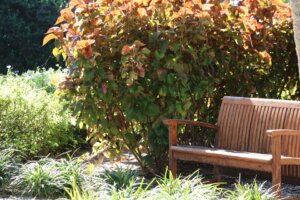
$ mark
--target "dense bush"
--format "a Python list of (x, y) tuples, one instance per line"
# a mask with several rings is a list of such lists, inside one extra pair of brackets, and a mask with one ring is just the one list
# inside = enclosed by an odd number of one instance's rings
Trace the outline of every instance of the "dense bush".
[(0, 149), (11, 148), (19, 150), (28, 156), (46, 155), (50, 153), (55, 153), (68, 146), (75, 144), (76, 140), (74, 139), (73, 128), (70, 122), (70, 113), (64, 109), (66, 102), (61, 102), (53, 89), (54, 85), (45, 84), (48, 77), (53, 82), (58, 81), (59, 77), (62, 76), (62, 72), (50, 70), (49, 71), (29, 72), (21, 76), (15, 75), (11, 72), (7, 75), (0, 75), (0, 141), (1, 139)]
[[(274, 4), (269, 0), (254, 0), (234, 1), (230, 4), (212, 0), (207, 3), (199, 0), (177, 1), (179, 0), (163, 1), (148, 0), (142, 1), (116, 1), (72, 0), (67, 8), (61, 11), (61, 15), (56, 21), (61, 24), (50, 29), (44, 39), (45, 43), (56, 38), (54, 53), (57, 57), (62, 56), (71, 71), (62, 86), (67, 97), (72, 98), (73, 115), (77, 117), (79, 125), (87, 127), (92, 137), (99, 139), (102, 145), (110, 147), (111, 156), (127, 148), (134, 154), (142, 166), (164, 163), (168, 143), (167, 130), (160, 121), (166, 118), (187, 118), (215, 122), (221, 98), (225, 95), (254, 96), (276, 98), (294, 98), (299, 95), (297, 77), (297, 65), (293, 37), (290, 9)], [(209, 144), (212, 140), (212, 136), (199, 134), (198, 144)]]
[(55, 58), (51, 54), (51, 44), (47, 47), (42, 48), (42, 39), (49, 26), (54, 23), (59, 13), (60, 8), (66, 4), (67, 0), (5, 0), (0, 5), (0, 73), (6, 73), (6, 65), (13, 65), (17, 71), (23, 72), (29, 69), (33, 69), (39, 66), (45, 65), (50, 66), (51, 64), (53, 67), (56, 62)]

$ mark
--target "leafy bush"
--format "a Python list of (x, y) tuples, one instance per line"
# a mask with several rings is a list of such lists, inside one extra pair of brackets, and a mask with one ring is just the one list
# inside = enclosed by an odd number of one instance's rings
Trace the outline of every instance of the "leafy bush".
[(42, 49), (42, 39), (49, 26), (54, 23), (59, 13), (60, 8), (66, 5), (67, 0), (10, 0), (0, 4), (0, 73), (7, 73), (5, 68), (8, 64), (14, 66), (14, 69), (24, 73), (28, 69), (34, 69), (38, 66), (54, 66), (56, 59), (51, 54), (51, 45)]
[[(38, 81), (37, 77), (42, 77), (46, 74), (42, 72), (30, 73), (20, 76), (15, 75), (10, 72), (7, 76), (0, 76), (0, 88), (1, 92), (0, 97), (0, 138), (1, 142), (0, 147), (2, 149), (11, 148), (19, 150), (28, 156), (46, 155), (50, 153), (56, 153), (60, 150), (69, 146), (76, 144), (72, 126), (70, 122), (70, 113), (63, 108), (67, 102), (61, 102), (55, 93), (48, 93), (46, 90), (53, 87), (48, 85), (44, 87), (40, 80)], [(56, 72), (58, 77), (62, 72)]]
[[(294, 98), (299, 96), (297, 66), (290, 10), (277, 5), (270, 0), (255, 0), (233, 1), (229, 4), (213, 0), (208, 4), (203, 1), (156, 1), (152, 0), (138, 1), (96, 1), (90, 0), (84, 1), (72, 0), (57, 20), (58, 26), (49, 29), (43, 43), (56, 39), (54, 51), (55, 56), (64, 58), (70, 71), (61, 88), (65, 90), (65, 95), (73, 100), (71, 107), (80, 127), (86, 127), (95, 140), (99, 139), (103, 147), (110, 147), (109, 156), (113, 156), (129, 148), (142, 166), (151, 166), (162, 167), (161, 163), (166, 161), (168, 139), (167, 130), (160, 121), (166, 118), (185, 118), (215, 122), (221, 99), (224, 95), (252, 96), (276, 98)], [(194, 137), (197, 144), (208, 145), (213, 141), (213, 134)]]
[(49, 93), (53, 93), (58, 92), (57, 88), (58, 88), (60, 81), (62, 81), (66, 75), (67, 74), (67, 70), (66, 69), (62, 70), (61, 69), (57, 70), (52, 69), (54, 68), (44, 69), (38, 68), (34, 71), (29, 70), (22, 74), (21, 76), (25, 79), (31, 81), (32, 81), (33, 85), (38, 89), (40, 89), (44, 90)]

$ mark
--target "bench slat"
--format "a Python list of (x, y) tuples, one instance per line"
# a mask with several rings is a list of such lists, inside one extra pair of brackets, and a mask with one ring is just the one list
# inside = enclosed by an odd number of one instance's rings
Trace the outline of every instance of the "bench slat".
[(171, 150), (175, 152), (182, 152), (190, 154), (205, 155), (209, 155), (207, 156), (222, 158), (231, 159), (242, 160), (252, 162), (268, 163), (271, 164), (272, 157), (270, 154), (266, 154), (254, 153), (237, 151), (214, 148), (205, 147), (197, 146), (170, 146)]
[(213, 157), (205, 155), (200, 156), (196, 154), (187, 154), (184, 152), (175, 151), (173, 155), (175, 159), (190, 161), (197, 161), (203, 163), (208, 163), (214, 165), (222, 166), (227, 167), (231, 167), (249, 169), (260, 171), (269, 172), (271, 172), (272, 169), (270, 164), (266, 163), (262, 163), (252, 162), (241, 160), (230, 159), (223, 157)]

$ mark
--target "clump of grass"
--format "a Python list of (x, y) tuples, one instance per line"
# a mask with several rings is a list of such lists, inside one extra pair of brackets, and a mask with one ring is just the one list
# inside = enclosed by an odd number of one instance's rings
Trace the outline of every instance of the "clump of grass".
[(78, 185), (76, 182), (76, 180), (73, 180), (71, 187), (72, 188), (65, 188), (65, 190), (68, 196), (71, 200), (92, 200), (97, 199), (96, 196), (93, 192), (86, 190), (79, 186)]
[(27, 163), (23, 165), (16, 176), (14, 176), (11, 185), (19, 191), (22, 191), (22, 195), (27, 195), (37, 197), (48, 197), (65, 196), (65, 188), (71, 188), (74, 181), (80, 188), (82, 181), (82, 165), (74, 160), (70, 160), (62, 159), (57, 160), (49, 158), (44, 158), (38, 161), (32, 161)]
[(81, 162), (76, 159), (69, 158), (68, 160), (66, 159), (61, 159), (57, 161), (55, 167), (57, 171), (59, 171), (64, 181), (64, 186), (70, 188), (72, 187), (74, 181), (80, 188), (82, 185), (82, 184), (84, 177), (83, 178), (84, 174), (85, 176), (84, 167)]
[[(125, 171), (118, 169), (117, 171), (105, 172), (107, 174), (114, 174), (114, 178), (108, 181), (102, 177), (102, 181), (99, 181), (97, 189), (89, 188), (84, 187), (81, 191), (78, 186), (72, 187), (72, 190), (67, 190), (69, 197), (74, 200), (82, 199), (83, 196), (91, 197), (91, 193), (93, 199), (114, 200), (135, 200), (142, 199), (149, 200), (172, 199), (208, 199), (208, 200), (219, 199), (222, 190), (217, 187), (217, 184), (207, 184), (203, 183), (201, 178), (197, 172), (185, 178), (174, 178), (170, 172), (166, 171), (164, 177), (158, 178), (153, 178), (149, 183), (145, 183), (145, 179), (129, 178), (134, 176), (132, 171)], [(118, 183), (120, 187), (116, 187), (116, 182)], [(123, 171), (123, 175), (119, 174)], [(101, 185), (101, 189), (99, 189), (99, 185)], [(121, 181), (126, 180), (126, 183)]]
[(153, 180), (149, 183), (147, 185), (144, 181), (145, 179), (140, 180), (142, 181), (137, 181), (133, 179), (129, 182), (128, 186), (122, 189), (117, 190), (116, 188), (112, 187), (109, 188), (109, 192), (108, 193), (104, 193), (105, 195), (103, 199), (116, 200), (135, 200), (144, 199), (146, 200), (151, 199), (151, 193), (150, 195), (151, 188), (155, 179), (151, 179)]
[(204, 183), (198, 172), (196, 172), (191, 175), (184, 178), (179, 177), (177, 178), (173, 177), (171, 172), (166, 171), (164, 177), (159, 178), (156, 180), (157, 186), (150, 191), (148, 195), (149, 199), (153, 199), (157, 200), (162, 199), (197, 199), (202, 200), (200, 199), (210, 200), (219, 199), (221, 195), (222, 191), (218, 186), (220, 184), (210, 184)]
[(18, 174), (19, 175), (14, 176), (13, 179), (12, 186), (22, 191), (22, 195), (26, 194), (26, 195), (42, 197), (54, 196), (61, 192), (61, 188), (63, 188), (64, 184), (63, 178), (60, 172), (55, 169), (56, 161), (51, 159), (42, 159), (38, 161), (32, 161), (27, 163), (22, 166)]
[(130, 186), (132, 182), (136, 182), (137, 178), (137, 174), (136, 171), (129, 169), (123, 170), (125, 169), (118, 168), (115, 170), (105, 170), (103, 174), (103, 176), (106, 182), (110, 185), (114, 186), (114, 187), (117, 191), (123, 189), (124, 189)]
[(0, 186), (1, 188), (4, 187), (9, 180), (16, 172), (18, 168), (19, 164), (20, 155), (16, 150), (12, 149), (7, 149), (3, 150), (0, 150)]
[(265, 183), (260, 184), (259, 185), (255, 179), (250, 185), (249, 183), (243, 184), (240, 182), (236, 183), (235, 186), (235, 190), (231, 191), (228, 191), (225, 196), (226, 199), (231, 200), (276, 200), (280, 198), (275, 194), (277, 193), (272, 192), (272, 188), (265, 189), (264, 186)]

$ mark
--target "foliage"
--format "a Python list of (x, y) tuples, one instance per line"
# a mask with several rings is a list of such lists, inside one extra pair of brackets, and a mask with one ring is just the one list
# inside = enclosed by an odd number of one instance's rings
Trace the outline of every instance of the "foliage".
[(273, 191), (272, 193), (272, 188), (266, 189), (264, 187), (264, 183), (262, 184), (258, 184), (255, 179), (252, 184), (247, 184), (249, 183), (244, 184), (240, 183), (235, 184), (235, 190), (233, 191), (228, 191), (226, 197), (226, 199), (231, 200), (241, 199), (246, 200), (274, 200), (278, 199), (278, 197)]
[(104, 173), (104, 178), (108, 184), (113, 186), (117, 191), (123, 189), (127, 188), (133, 180), (135, 182), (137, 178), (137, 175), (135, 171), (133, 170), (124, 170), (120, 168), (116, 168), (118, 169), (112, 171), (110, 170), (105, 170)]
[(0, 150), (0, 188), (1, 188), (7, 184), (12, 176), (14, 175), (17, 170), (17, 169), (19, 166), (19, 161), (20, 155), (15, 150), (11, 149), (7, 149), (3, 150)]
[(19, 191), (21, 191), (23, 195), (28, 195), (36, 197), (54, 197), (60, 195), (64, 195), (65, 190), (71, 188), (75, 184), (81, 187), (83, 176), (83, 166), (75, 160), (69, 160), (63, 159), (57, 160), (49, 158), (43, 158), (38, 161), (34, 161), (28, 162), (22, 166), (17, 175), (12, 178), (13, 180), (11, 185)]
[[(161, 163), (165, 162), (168, 142), (167, 129), (161, 122), (164, 118), (185, 118), (215, 122), (221, 99), (224, 95), (253, 96), (275, 98), (292, 98), (299, 97), (296, 55), (294, 49), (293, 35), (290, 10), (268, 0), (255, 0), (233, 1), (229, 4), (213, 0), (209, 4), (199, 0), (177, 1), (179, 0), (164, 1), (146, 0), (122, 1), (71, 0), (67, 8), (63, 9), (54, 27), (50, 28), (44, 40), (45, 44), (51, 40), (55, 40), (54, 56), (64, 58), (70, 72), (61, 87), (67, 97), (72, 99), (71, 109), (80, 127), (86, 127), (94, 141), (100, 140), (103, 148), (110, 147), (109, 156), (113, 156), (129, 148), (142, 166), (162, 167)], [(200, 136), (202, 145), (209, 145), (213, 138), (213, 134)]]
[(95, 200), (96, 198), (96, 196), (91, 192), (84, 190), (75, 183), (77, 182), (73, 182), (72, 184), (72, 188), (65, 188), (65, 190), (68, 196), (71, 200)]
[(59, 9), (66, 5), (67, 0), (11, 0), (0, 3), (0, 73), (7, 73), (5, 68), (8, 64), (14, 66), (15, 70), (22, 72), (26, 71), (28, 69), (34, 69), (38, 66), (47, 65), (45, 64), (54, 66), (56, 62), (55, 58), (51, 54), (51, 46), (42, 49), (42, 39), (47, 29), (55, 20), (55, 19), (59, 14)]
[(21, 76), (16, 75), (11, 72), (7, 75), (0, 76), (0, 88), (1, 92), (0, 97), (0, 138), (1, 142), (0, 149), (13, 148), (22, 152), (28, 156), (37, 156), (46, 155), (50, 153), (54, 154), (67, 147), (76, 144), (72, 126), (70, 122), (70, 113), (67, 109), (65, 112), (64, 106), (68, 103), (66, 102), (59, 101), (59, 97), (54, 93), (48, 93), (46, 90), (53, 92), (54, 85), (45, 84), (45, 77), (49, 78), (51, 77), (55, 79), (63, 74), (59, 71), (55, 72), (50, 70), (48, 71), (29, 72)]
[[(77, 187), (73, 187), (73, 193), (72, 191), (70, 197), (72, 200), (79, 199), (85, 199), (82, 197), (88, 197), (87, 199), (94, 198), (92, 199), (129, 200), (135, 200), (142, 199), (149, 200), (172, 199), (214, 199), (220, 199), (222, 195), (222, 189), (217, 188), (218, 184), (204, 184), (201, 179), (196, 173), (185, 178), (176, 178), (172, 177), (171, 173), (166, 172), (164, 177), (160, 178), (154, 178), (146, 184), (144, 179), (140, 180), (132, 180), (128, 186), (124, 188), (118, 190), (114, 187), (105, 186), (100, 190), (97, 188), (86, 190), (86, 188), (81, 189), (81, 190)], [(106, 183), (102, 181), (102, 185)], [(82, 191), (82, 194), (79, 192)]]
[(58, 92), (57, 88), (58, 88), (60, 81), (62, 81), (66, 75), (67, 74), (67, 70), (66, 69), (62, 70), (61, 69), (57, 70), (52, 69), (54, 68), (45, 69), (37, 68), (35, 71), (29, 70), (22, 74), (21, 76), (25, 78), (24, 79), (32, 81), (32, 82), (35, 87), (35, 88), (44, 90), (49, 93), (53, 93)]
[(199, 173), (196, 172), (184, 178), (177, 178), (173, 177), (172, 173), (166, 170), (165, 176), (161, 178), (156, 180), (158, 186), (151, 190), (151, 194), (149, 199), (187, 199), (185, 200), (199, 199), (199, 200), (203, 199), (211, 200), (220, 198), (222, 190), (218, 188), (218, 184), (207, 184), (209, 183), (204, 184), (201, 177), (199, 177)]

